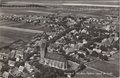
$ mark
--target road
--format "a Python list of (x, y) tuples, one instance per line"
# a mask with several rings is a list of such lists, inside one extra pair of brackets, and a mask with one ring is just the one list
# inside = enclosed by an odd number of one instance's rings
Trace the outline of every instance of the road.
[(61, 5), (72, 6), (85, 6), (92, 7), (90, 6), (99, 7), (120, 7), (119, 5), (109, 5), (97, 4), (86, 4), (74, 3), (64, 3)]
[(23, 32), (36, 33), (43, 33), (43, 31), (35, 30), (30, 29), (26, 29), (14, 27), (2, 26), (0, 26), (0, 29), (6, 29), (19, 31)]

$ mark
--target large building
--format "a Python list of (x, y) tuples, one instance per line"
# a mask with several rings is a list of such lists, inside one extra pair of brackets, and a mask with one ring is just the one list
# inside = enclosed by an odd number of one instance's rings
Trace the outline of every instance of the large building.
[(51, 67), (53, 67), (59, 69), (66, 70), (67, 68), (67, 61), (64, 56), (61, 55), (57, 53), (46, 53), (45, 57), (41, 63), (45, 65), (47, 65)]
[(40, 45), (40, 61), (39, 62), (44, 65), (45, 65), (59, 69), (66, 70), (67, 68), (67, 61), (65, 57), (64, 56), (57, 53), (53, 53), (55, 52), (51, 53), (47, 52), (46, 47), (46, 42), (43, 38), (43, 40), (41, 39), (39, 43), (40, 43), (39, 47)]

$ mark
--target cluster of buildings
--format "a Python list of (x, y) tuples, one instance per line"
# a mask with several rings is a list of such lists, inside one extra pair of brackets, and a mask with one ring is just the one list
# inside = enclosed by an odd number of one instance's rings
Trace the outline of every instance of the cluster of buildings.
[[(44, 22), (47, 23), (47, 28), (51, 29), (51, 33), (47, 33), (39, 34), (32, 38), (32, 40), (27, 43), (23, 43), (25, 44), (16, 48), (12, 48), (8, 47), (9, 51), (7, 53), (3, 52), (6, 50), (1, 50), (2, 54), (1, 55), (1, 60), (3, 63), (1, 66), (1, 71), (2, 75), (1, 76), (5, 78), (9, 78), (10, 76), (13, 78), (38, 78), (35, 73), (39, 73), (41, 78), (45, 78), (47, 77), (43, 77), (43, 71), (45, 75), (47, 71), (45, 73), (44, 70), (46, 66), (51, 68), (53, 69), (49, 71), (52, 71), (52, 75), (48, 75), (52, 78), (56, 78), (60, 72), (67, 72), (67, 76), (71, 78), (70, 72), (75, 73), (79, 70), (85, 69), (85, 65), (82, 63), (90, 62), (91, 60), (90, 56), (95, 57), (93, 58), (102, 60), (106, 61), (109, 61), (109, 59), (113, 54), (118, 52), (118, 48), (119, 44), (118, 45), (119, 37), (119, 32), (117, 31), (116, 30), (118, 26), (117, 22), (113, 20), (117, 20), (117, 17), (96, 18), (92, 17), (84, 17), (64, 16), (64, 17), (54, 15), (44, 16), (48, 19)], [(53, 71), (55, 68), (57, 70)], [(11, 17), (9, 18), (13, 18), (13, 16)], [(17, 18), (19, 18), (23, 18), (19, 17)]]

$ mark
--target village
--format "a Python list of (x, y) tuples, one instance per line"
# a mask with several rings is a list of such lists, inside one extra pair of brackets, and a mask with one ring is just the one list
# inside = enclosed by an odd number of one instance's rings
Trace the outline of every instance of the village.
[(0, 0), (0, 57), (0, 78), (118, 78), (120, 73), (119, 72), (119, 39), (120, 41), (119, 34), (119, 24), (120, 26), (119, 17), (119, 8), (118, 1), (106, 0), (96, 1), (98, 0), (79, 0), (75, 1), (69, 0), (63, 0), (59, 1), (55, 0), (20, 0), (22, 1), (16, 0)]
[[(74, 76), (76, 72), (84, 70), (86, 67), (85, 63), (88, 63), (92, 61), (98, 60), (105, 61), (109, 61), (112, 56), (116, 53), (118, 52), (118, 48), (119, 34), (117, 30), (116, 32), (117, 26), (118, 25), (115, 26), (116, 21), (111, 21), (118, 18), (114, 17), (109, 17), (109, 16), (104, 19), (95, 18), (89, 17), (76, 17), (70, 16), (60, 17), (55, 15), (43, 16), (39, 16), (35, 19), (30, 19), (35, 17), (33, 16), (23, 16), (11, 15), (9, 16), (1, 16), (1, 20), (8, 20), (18, 22), (24, 22), (32, 24), (41, 24), (40, 20), (44, 19), (42, 23), (47, 23), (47, 27), (51, 29), (51, 33), (48, 33), (44, 32), (40, 34), (38, 34), (31, 38), (32, 39), (28, 42), (24, 42), (23, 40), (19, 40), (13, 43), (12, 43), (8, 46), (2, 47), (0, 52), (1, 52), (0, 59), (2, 64), (0, 68), (1, 72), (0, 73), (2, 74), (1, 77), (4, 78), (48, 78), (55, 78), (59, 76), (65, 76), (69, 78), (70, 77)], [(50, 73), (47, 77), (46, 76), (48, 75), (42, 75), (43, 73), (46, 74), (45, 69)], [(96, 22), (96, 24), (99, 23), (99, 25), (98, 26), (94, 26)], [(49, 66), (47, 68), (43, 67), (45, 66)], [(47, 19), (49, 20), (44, 20)], [(40, 74), (35, 74), (38, 73)]]

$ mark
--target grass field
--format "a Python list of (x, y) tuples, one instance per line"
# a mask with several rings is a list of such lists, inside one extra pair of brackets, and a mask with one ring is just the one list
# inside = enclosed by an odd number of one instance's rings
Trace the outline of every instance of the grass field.
[(10, 30), (2, 29), (0, 29), (0, 44), (3, 44), (1, 45), (0, 46), (1, 47), (7, 45), (15, 41), (15, 40), (22, 39), (26, 41), (30, 40), (31, 37), (35, 35), (36, 34), (24, 32)]
[[(110, 63), (108, 63), (103, 61), (99, 61), (93, 64), (89, 65), (90, 66), (99, 70), (109, 73), (111, 73), (115, 76), (119, 76), (119, 72), (118, 67), (119, 69), (119, 64), (115, 63), (116, 64)], [(116, 60), (116, 59), (115, 58), (115, 60)]]
[(43, 31), (50, 32), (51, 30), (43, 25), (36, 25), (25, 23), (19, 23), (11, 21), (5, 21), (7, 20), (3, 21), (0, 21), (0, 26), (5, 26), (14, 27), (26, 29), (30, 29)]
[[(45, 3), (61, 3), (59, 4), (66, 3), (75, 3), (88, 4), (103, 4), (114, 5), (118, 5), (118, 0), (99, 0), (101, 1), (95, 0), (33, 0), (35, 1), (31, 0), (21, 0), (24, 2), (30, 2), (34, 3), (32, 2), (36, 3), (34, 2), (38, 3), (42, 3), (40, 2)], [(16, 1), (20, 1), (18, 0), (1, 0), (4, 2)]]
[[(0, 7), (0, 11), (4, 14), (12, 14), (25, 15), (23, 14), (32, 15), (47, 15), (53, 13), (57, 13), (61, 12), (61, 16), (63, 13), (71, 13), (75, 15), (81, 15), (79, 14), (84, 15), (82, 14), (87, 15), (97, 16), (112, 15), (119, 15), (119, 9), (117, 8), (113, 8), (105, 7), (107, 8), (101, 7), (94, 7), (90, 6), (92, 7), (82, 6), (71, 6), (55, 5), (51, 6), (47, 5), (42, 5), (46, 7), (26, 7), (28, 8), (24, 7)], [(98, 2), (100, 2), (99, 0)]]
[[(92, 69), (90, 68), (86, 68), (86, 69), (80, 72), (79, 72), (73, 77), (71, 78), (117, 78), (108, 74), (105, 74), (97, 70)], [(60, 78), (66, 78), (64, 77), (57, 77)]]

